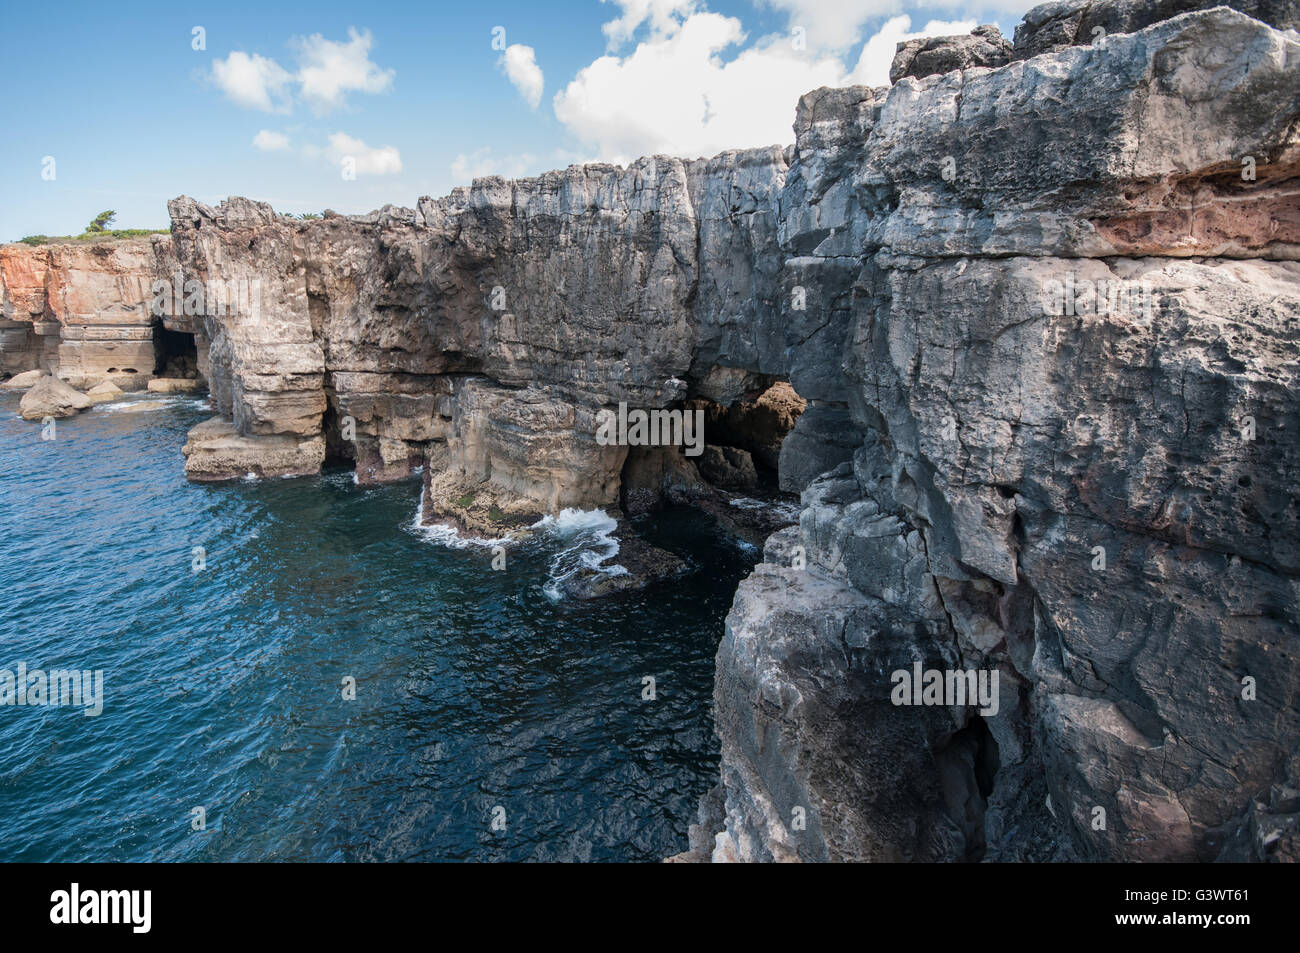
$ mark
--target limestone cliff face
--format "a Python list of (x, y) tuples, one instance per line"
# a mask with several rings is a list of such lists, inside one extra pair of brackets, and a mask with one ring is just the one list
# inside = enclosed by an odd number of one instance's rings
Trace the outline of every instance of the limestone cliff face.
[[(592, 164), (525, 180), (481, 179), (441, 200), (422, 199), (415, 210), (389, 207), (373, 215), (302, 222), (279, 218), (269, 206), (236, 198), (212, 209), (186, 198), (171, 202), (175, 267), (189, 279), (255, 288), (258, 314), (202, 315), (195, 326), (208, 343), (213, 400), (248, 443), (248, 469), (258, 471), (257, 438), (290, 437), (306, 441), (323, 460), (326, 443), (356, 460), (359, 479), (401, 477), (425, 462), (427, 490), (439, 511), (461, 498), (512, 516), (616, 504), (627, 448), (597, 445), (595, 414), (604, 407), (665, 408), (694, 392), (729, 403), (788, 372), (785, 344), (772, 319), (781, 261), (777, 245), (777, 194), (783, 184), (787, 157), (776, 147), (692, 162), (655, 156), (622, 168)], [(189, 456), (191, 473), (211, 471), (199, 440)]]
[(73, 387), (88, 388), (108, 379), (129, 390), (141, 385), (153, 375), (156, 360), (151, 311), (152, 285), (158, 272), (158, 247), (170, 244), (165, 236), (81, 245), (59, 244), (32, 247), (18, 244), (0, 246), (0, 373), (15, 374), (30, 370), (55, 371)]
[[(146, 277), (223, 289), (232, 306), (174, 309), (164, 327), (192, 334), (219, 418), (195, 428), (184, 451), (192, 479), (315, 472), (330, 453), (354, 459), (360, 481), (397, 479), (423, 467), (424, 513), (491, 534), (565, 507), (644, 509), (667, 497), (726, 516), (702, 474), (727, 484), (775, 462), (782, 489), (802, 494), (799, 522), (768, 537), (764, 560), (738, 590), (718, 653), (715, 699), (723, 768), (683, 860), (1264, 859), (1296, 856), (1300, 775), (1300, 556), (1294, 475), (1300, 466), (1300, 46), (1289, 3), (1258, 3), (1244, 14), (1200, 5), (1067, 0), (1029, 12), (1011, 54), (991, 37), (907, 47), (892, 88), (817, 89), (799, 102), (793, 147), (571, 168), (524, 180), (485, 179), (414, 207), (297, 222), (245, 198), (211, 208), (184, 197), (171, 202), (171, 238), (94, 249), (1, 250), (3, 369), (109, 370), (98, 328), (137, 329)], [(636, 409), (707, 407), (708, 433), (728, 436), (696, 465), (673, 450), (600, 445), (596, 414), (624, 403)], [(950, 704), (897, 705), (894, 673), (916, 667), (997, 677), (997, 711)]]
[[(800, 526), (769, 539), (765, 562), (739, 589), (718, 656), (716, 701), (723, 754), (723, 796), (704, 807), (692, 844), (717, 859), (1198, 859), (1294, 856), (1300, 731), (1295, 470), (1299, 462), (1300, 265), (1295, 262), (1300, 53), (1297, 37), (1225, 9), (1180, 16), (1096, 47), (1072, 47), (1005, 66), (903, 80), (887, 91), (821, 91), (806, 98), (785, 198), (803, 181), (820, 182), (794, 200), (782, 246), (829, 274), (853, 253), (827, 243), (850, 231), (862, 252), (851, 293), (840, 279), (821, 285), (849, 302), (841, 398), (862, 437), (849, 460), (805, 489)], [(925, 669), (998, 672), (1000, 708), (983, 719), (970, 708), (892, 705), (893, 671)], [(1242, 179), (1251, 156), (1259, 175)]]

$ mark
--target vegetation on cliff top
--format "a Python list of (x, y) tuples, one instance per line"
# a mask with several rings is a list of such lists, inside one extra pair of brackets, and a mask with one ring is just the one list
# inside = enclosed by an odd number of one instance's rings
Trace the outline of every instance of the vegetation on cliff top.
[(81, 234), (73, 236), (28, 235), (18, 240), (22, 243), (35, 246), (44, 244), (78, 242), (89, 242), (140, 237), (152, 234), (167, 233), (170, 229), (133, 228), (129, 229), (112, 229), (108, 227), (116, 216), (116, 211), (107, 210), (100, 213), (89, 223)]

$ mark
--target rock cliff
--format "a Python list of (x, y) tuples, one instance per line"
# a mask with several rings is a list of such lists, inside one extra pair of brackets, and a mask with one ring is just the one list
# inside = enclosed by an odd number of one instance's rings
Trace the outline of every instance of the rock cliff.
[(158, 271), (158, 249), (171, 244), (166, 236), (89, 244), (15, 245), (0, 246), (0, 373), (13, 375), (35, 369), (55, 372), (72, 387), (87, 388), (106, 380), (128, 389), (141, 388), (154, 373), (157, 356), (151, 311), (152, 286)]
[[(692, 853), (717, 859), (1261, 859), (1294, 853), (1297, 768), (1297, 502), (1300, 267), (1295, 263), (1299, 38), (1223, 8), (1180, 16), (1095, 46), (1070, 46), (1002, 67), (904, 79), (887, 91), (820, 91), (805, 98), (786, 195), (804, 178), (832, 203), (787, 217), (786, 252), (838, 264), (850, 250), (829, 244), (848, 232), (861, 253), (849, 298), (842, 395), (862, 438), (851, 457), (804, 489), (800, 524), (769, 539), (765, 561), (739, 589), (719, 652), (716, 700), (724, 788), (703, 804)], [(983, 718), (971, 707), (895, 705), (893, 673), (915, 669), (998, 673), (999, 709)]]
[[(715, 708), (722, 755), (721, 785), (703, 800), (684, 860), (1152, 860), (1293, 858), (1300, 815), (1300, 577), (1295, 479), (1300, 457), (1300, 41), (1291, 4), (1243, 7), (1066, 0), (1027, 13), (1012, 50), (992, 32), (902, 48), (892, 88), (816, 89), (798, 103), (794, 146), (725, 153), (706, 161), (650, 156), (625, 167), (591, 164), (518, 181), (490, 177), (412, 207), (297, 222), (249, 199), (171, 202), (172, 236), (103, 250), (1, 250), (4, 370), (47, 369), (88, 382), (111, 373), (99, 328), (143, 333), (141, 287), (160, 279), (184, 289), (159, 319), (168, 333), (191, 336), (218, 416), (190, 433), (185, 466), (192, 479), (316, 472), (329, 456), (351, 459), (362, 482), (423, 475), (423, 516), (495, 536), (569, 507), (635, 511), (686, 501), (727, 520), (738, 492), (801, 493), (797, 526), (770, 516), (735, 530), (767, 537), (764, 560), (738, 589), (718, 652)], [(677, 448), (600, 441), (601, 419), (623, 408), (702, 414), (706, 436), (697, 461)], [(997, 690), (983, 705), (898, 690), (898, 674), (936, 672)]]

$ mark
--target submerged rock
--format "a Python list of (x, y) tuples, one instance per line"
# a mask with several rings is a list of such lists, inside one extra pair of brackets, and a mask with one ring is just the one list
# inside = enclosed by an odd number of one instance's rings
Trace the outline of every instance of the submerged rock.
[(87, 388), (107, 378), (128, 389), (142, 389), (156, 362), (154, 318), (151, 307), (154, 281), (173, 277), (164, 271), (158, 249), (170, 246), (170, 236), (159, 235), (88, 243), (18, 244), (0, 245), (0, 297), (4, 302), (0, 325), (0, 371), (44, 366), (75, 388)]
[(619, 519), (617, 528), (609, 535), (618, 545), (618, 553), (608, 561), (610, 565), (581, 568), (560, 582), (559, 589), (567, 597), (582, 600), (588, 600), (642, 589), (679, 574), (686, 568), (684, 561), (674, 554), (647, 542), (624, 520)]

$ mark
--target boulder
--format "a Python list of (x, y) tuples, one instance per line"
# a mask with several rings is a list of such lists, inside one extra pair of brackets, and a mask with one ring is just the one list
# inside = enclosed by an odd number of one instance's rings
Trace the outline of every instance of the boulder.
[(42, 377), (46, 376), (46, 372), (39, 370), (31, 370), (17, 374), (0, 384), (0, 388), (10, 390), (26, 389), (37, 383)]
[(890, 82), (895, 83), (908, 76), (917, 78), (975, 67), (995, 68), (1008, 64), (1012, 60), (1013, 46), (994, 25), (980, 25), (968, 35), (928, 37), (911, 40), (899, 44), (890, 69)]
[(59, 418), (69, 417), (93, 406), (93, 401), (88, 397), (57, 378), (47, 375), (36, 382), (23, 397), (20, 403), (20, 415), (27, 420), (40, 420), (48, 416)]
[(103, 381), (90, 389), (85, 395), (95, 403), (103, 403), (117, 400), (124, 396), (125, 392), (110, 381)]
[(749, 452), (738, 448), (707, 445), (697, 464), (701, 475), (706, 481), (715, 486), (727, 489), (748, 489), (757, 485), (758, 479), (752, 457)]

